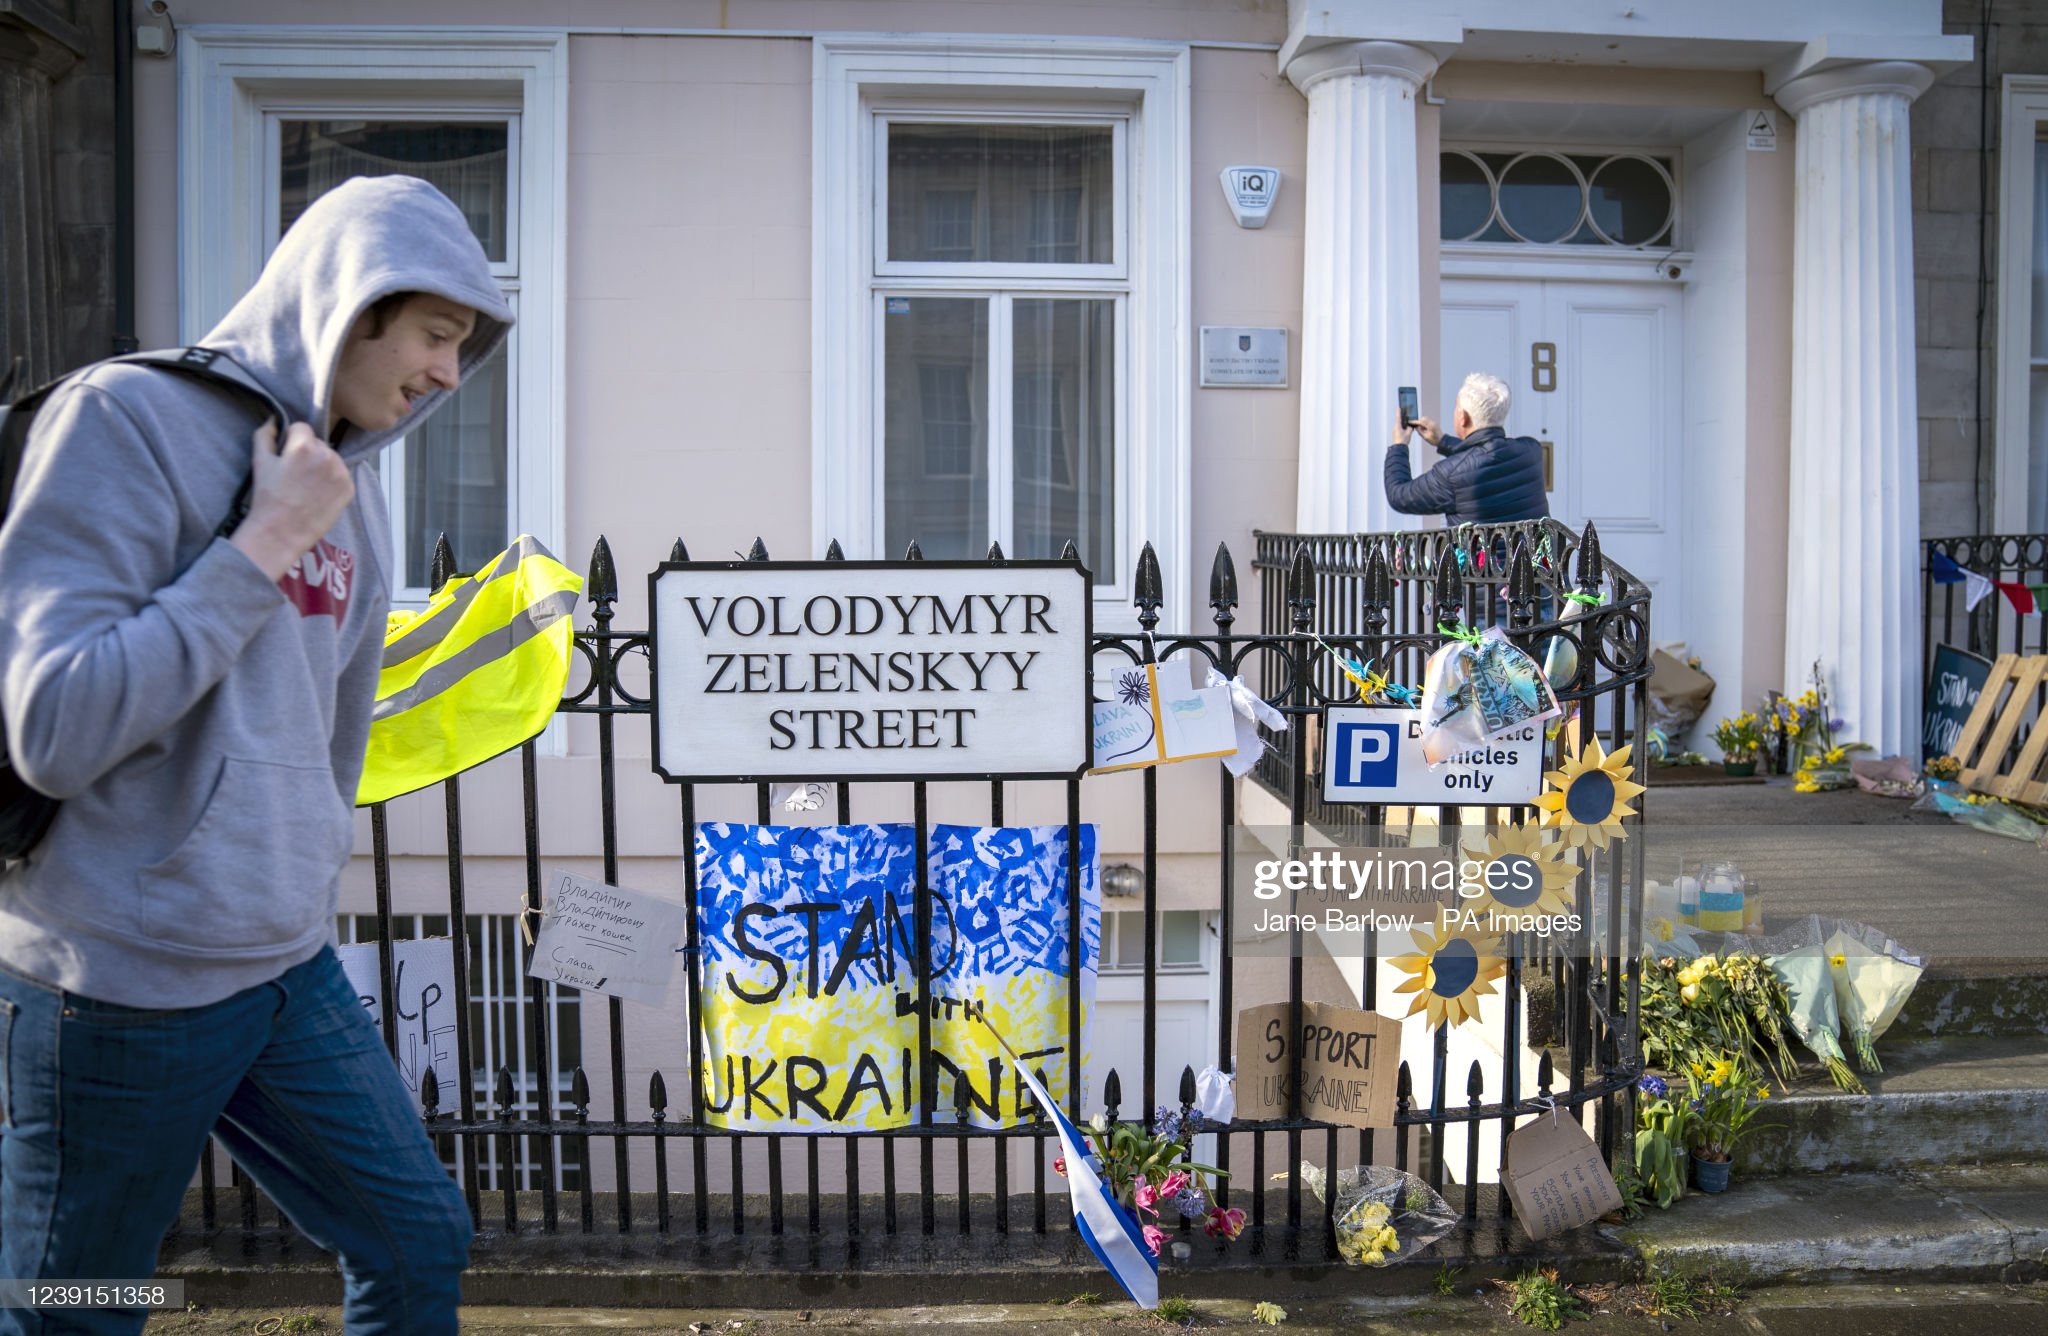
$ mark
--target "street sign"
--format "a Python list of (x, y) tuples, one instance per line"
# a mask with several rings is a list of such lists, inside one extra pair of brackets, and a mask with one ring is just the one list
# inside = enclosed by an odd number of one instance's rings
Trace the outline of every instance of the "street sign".
[(1513, 805), (1531, 802), (1541, 790), (1543, 725), (1534, 723), (1453, 757), (1432, 771), (1422, 752), (1422, 711), (1366, 707), (1331, 707), (1325, 714), (1323, 757), (1323, 797), (1326, 802), (1419, 805)]
[(1090, 762), (1089, 702), (1092, 595), (1088, 572), (1074, 561), (948, 562), (741, 562), (664, 563), (650, 578), (654, 769), (669, 781), (823, 782), (860, 779), (1076, 778)]

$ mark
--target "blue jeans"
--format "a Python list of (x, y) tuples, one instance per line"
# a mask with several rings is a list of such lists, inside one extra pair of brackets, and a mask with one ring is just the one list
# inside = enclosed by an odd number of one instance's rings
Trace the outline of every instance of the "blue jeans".
[[(162, 1238), (177, 1214), (211, 1132), (301, 1231), (338, 1258), (346, 1280), (345, 1325), (350, 1335), (456, 1333), (460, 1275), (467, 1262), (472, 1225), (463, 1196), (439, 1162), (383, 1042), (330, 948), (267, 983), (208, 1006), (182, 1010), (139, 1010), (90, 1001), (0, 967), (0, 1275), (12, 1278), (138, 1280), (155, 1275)], [(0, 1333), (140, 1332), (145, 1316), (140, 1310), (0, 1310)]]

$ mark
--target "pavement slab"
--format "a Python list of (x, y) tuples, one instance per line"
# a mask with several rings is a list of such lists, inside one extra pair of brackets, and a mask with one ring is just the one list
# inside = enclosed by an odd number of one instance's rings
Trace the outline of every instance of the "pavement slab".
[[(1139, 1312), (1130, 1303), (1001, 1305), (966, 1301), (886, 1308), (834, 1307), (811, 1309), (645, 1309), (474, 1307), (463, 1310), (461, 1328), (478, 1336), (572, 1336), (612, 1330), (637, 1336), (793, 1336), (805, 1332), (892, 1333), (927, 1330), (964, 1336), (1135, 1336), (1175, 1329), (1280, 1333), (1284, 1336), (1499, 1336), (1533, 1331), (1509, 1317), (1503, 1292), (1489, 1287), (1426, 1298), (1392, 1298), (1333, 1294), (1285, 1303), (1286, 1320), (1275, 1327), (1257, 1323), (1250, 1300), (1196, 1298), (1194, 1311), (1179, 1323)], [(1868, 1283), (1762, 1289), (1696, 1318), (1645, 1315), (1646, 1290), (1600, 1286), (1578, 1288), (1589, 1312), (1563, 1329), (1586, 1336), (1644, 1336), (1672, 1331), (1694, 1336), (2028, 1336), (2048, 1332), (2048, 1292), (2039, 1287), (1986, 1285), (1916, 1286)], [(340, 1313), (334, 1308), (226, 1309), (159, 1315), (146, 1328), (150, 1336), (269, 1336), (288, 1331), (340, 1332)]]

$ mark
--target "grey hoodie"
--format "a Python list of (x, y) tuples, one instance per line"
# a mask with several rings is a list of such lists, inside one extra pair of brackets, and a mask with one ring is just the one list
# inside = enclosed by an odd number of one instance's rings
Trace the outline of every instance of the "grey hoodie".
[[(355, 501), (320, 543), (276, 584), (216, 532), (247, 473), (257, 413), (233, 392), (159, 369), (104, 365), (72, 380), (38, 413), (0, 545), (0, 700), (15, 766), (33, 787), (65, 801), (50, 832), (29, 858), (0, 872), (0, 963), (101, 1002), (156, 1008), (201, 1006), (273, 978), (332, 941), (339, 875), (352, 847), (352, 806), (367, 737), (389, 598), (389, 523), (371, 460), (448, 398), (436, 390), (387, 433), (345, 432), (338, 448), (354, 474)], [(459, 354), (465, 376), (497, 347), (513, 317), (461, 213), (431, 185), (410, 177), (353, 179), (318, 200), (287, 233), (255, 286), (203, 342), (236, 358), (285, 405), (332, 441), (332, 382), (348, 333), (367, 306), (394, 291), (432, 292), (477, 310), (477, 327)]]

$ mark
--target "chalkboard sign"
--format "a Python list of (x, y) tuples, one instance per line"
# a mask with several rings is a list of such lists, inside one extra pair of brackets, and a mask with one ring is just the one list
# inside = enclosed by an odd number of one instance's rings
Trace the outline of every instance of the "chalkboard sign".
[(1992, 664), (1990, 660), (1942, 643), (1936, 648), (1923, 706), (1923, 761), (1946, 755), (1952, 748), (1966, 723), (1987, 680)]

